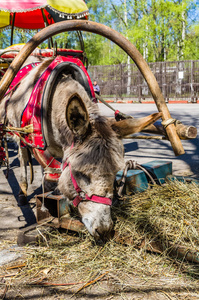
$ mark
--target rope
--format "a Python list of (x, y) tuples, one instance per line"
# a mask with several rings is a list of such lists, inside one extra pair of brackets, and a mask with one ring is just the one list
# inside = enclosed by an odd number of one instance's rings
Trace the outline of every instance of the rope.
[(5, 126), (4, 130), (7, 132), (11, 132), (15, 133), (15, 132), (23, 134), (27, 134), (32, 133), (34, 132), (33, 125), (34, 124), (30, 124), (24, 127), (18, 128), (17, 127)]
[(9, 162), (9, 155), (7, 141), (5, 137), (4, 142), (4, 146), (6, 157), (6, 165), (7, 169), (6, 174), (6, 178), (8, 178), (9, 171), (10, 167)]
[(33, 129), (33, 125), (31, 124), (24, 127), (25, 130), (23, 132), (23, 127), (22, 129), (21, 127), (22, 130), (19, 130), (20, 128), (10, 127), (6, 127), (6, 125), (3, 129), (3, 131), (7, 132), (9, 134), (14, 135), (14, 134), (19, 137), (22, 142), (26, 145), (30, 147), (33, 147), (33, 145), (29, 143), (25, 140), (26, 139), (22, 137), (21, 134), (25, 134), (34, 132)]
[(49, 166), (52, 162), (54, 159), (54, 157), (53, 157), (46, 167), (45, 167), (42, 178), (42, 203), (41, 210), (42, 212), (46, 212), (49, 210), (45, 207), (44, 198), (44, 193), (45, 193), (44, 189), (44, 185), (45, 175), (49, 173), (49, 168), (50, 170)]
[(57, 168), (46, 167), (44, 170), (44, 174), (61, 174), (61, 172), (62, 172), (60, 168), (59, 169)]
[(42, 203), (41, 210), (42, 212), (46, 212), (49, 210), (45, 207), (44, 200), (44, 191), (45, 193), (44, 188), (44, 184), (45, 174), (43, 174), (42, 179)]
[(134, 160), (130, 160), (126, 162), (126, 165), (123, 171), (123, 173), (122, 177), (118, 191), (118, 196), (121, 197), (122, 195), (123, 190), (126, 180), (127, 173), (129, 169), (134, 169), (132, 170), (139, 169), (145, 172), (150, 179), (152, 183), (152, 184), (156, 185), (156, 182), (155, 181), (148, 171), (143, 167), (135, 161)]
[(112, 110), (114, 111), (115, 115), (116, 118), (118, 115), (118, 120), (116, 119), (117, 121), (121, 119), (126, 119), (133, 118), (132, 116), (128, 115), (125, 114), (117, 110), (116, 110), (103, 99), (102, 97), (95, 93), (95, 97), (98, 99), (104, 104)]
[(177, 120), (172, 118), (170, 118), (168, 119), (161, 122), (163, 123), (161, 123), (164, 127), (165, 128), (171, 124), (173, 124), (177, 122)]

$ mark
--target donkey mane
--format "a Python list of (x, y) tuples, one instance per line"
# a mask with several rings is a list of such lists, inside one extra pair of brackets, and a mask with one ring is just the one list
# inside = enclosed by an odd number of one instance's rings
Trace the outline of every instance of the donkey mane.
[[(71, 153), (69, 160), (73, 165), (73, 168), (82, 172), (83, 173), (89, 169), (92, 172), (94, 172), (98, 166), (98, 171), (99, 173), (103, 171), (103, 175), (105, 173), (110, 174), (108, 173), (116, 172), (123, 167), (122, 163), (123, 159), (120, 154), (122, 147), (119, 142), (113, 139), (104, 139), (95, 135), (90, 136), (89, 139), (85, 140), (83, 144), (77, 145)], [(117, 149), (120, 148), (120, 150)]]

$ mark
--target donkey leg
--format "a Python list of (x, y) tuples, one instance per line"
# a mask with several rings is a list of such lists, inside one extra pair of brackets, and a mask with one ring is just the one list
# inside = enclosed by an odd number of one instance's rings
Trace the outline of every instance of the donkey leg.
[(28, 154), (28, 150), (25, 148), (23, 148), (19, 147), (18, 154), (19, 154), (20, 168), (20, 180), (19, 184), (20, 188), (18, 196), (18, 205), (21, 206), (28, 204), (27, 197), (28, 182), (27, 179), (27, 170)]

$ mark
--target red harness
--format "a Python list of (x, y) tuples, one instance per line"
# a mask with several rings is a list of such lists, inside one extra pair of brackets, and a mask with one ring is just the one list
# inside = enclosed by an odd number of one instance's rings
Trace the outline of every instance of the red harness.
[(85, 73), (89, 83), (93, 96), (94, 97), (94, 93), (91, 80), (82, 62), (77, 58), (69, 56), (65, 57), (61, 56), (57, 56), (47, 68), (40, 77), (35, 86), (32, 92), (31, 96), (27, 105), (22, 115), (21, 121), (21, 125), (24, 126), (31, 124), (33, 124), (34, 132), (25, 136), (26, 142), (32, 145), (34, 155), (37, 160), (42, 166), (45, 170), (46, 167), (49, 171), (45, 176), (46, 180), (53, 181), (58, 181), (61, 171), (61, 163), (50, 155), (50, 154), (46, 148), (46, 144), (45, 139), (43, 135), (42, 120), (42, 108), (43, 110), (42, 102), (45, 85), (52, 71), (61, 63), (66, 62), (70, 62), (75, 64), (81, 68)]
[[(75, 189), (78, 194), (73, 200), (73, 204), (76, 208), (80, 202), (84, 200), (86, 200), (90, 201), (107, 205), (111, 206), (112, 204), (112, 200), (109, 198), (104, 197), (95, 195), (93, 195), (90, 197), (84, 192), (81, 189), (78, 185), (77, 182), (72, 173), (71, 164), (67, 162), (67, 159), (63, 165), (63, 171), (68, 166), (69, 166), (70, 174), (73, 185)], [(73, 147), (73, 143), (71, 146), (71, 150)], [(83, 197), (82, 195), (83, 193)]]

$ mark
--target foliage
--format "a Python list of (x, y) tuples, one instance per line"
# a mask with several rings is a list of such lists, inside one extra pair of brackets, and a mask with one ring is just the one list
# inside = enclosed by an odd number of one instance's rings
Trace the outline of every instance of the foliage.
[[(148, 62), (152, 62), (170, 60), (195, 59), (199, 59), (199, 54), (198, 50), (199, 42), (199, 23), (198, 19), (199, 13), (199, 9), (197, 5), (198, 0), (110, 0), (86, 0), (90, 13), (89, 19), (106, 25), (118, 31), (132, 42), (137, 48)], [(101, 36), (84, 32), (85, 50), (87, 54), (90, 65), (107, 65), (125, 63), (127, 62), (127, 55), (118, 46)], [(63, 33), (52, 38), (57, 41), (57, 46), (77, 49), (80, 48), (78, 44), (75, 36), (68, 33)], [(33, 34), (16, 30), (14, 32), (14, 43), (26, 43)], [(0, 34), (0, 48), (4, 48), (10, 46), (10, 29), (4, 29)], [(47, 40), (39, 46), (44, 49), (49, 45)]]
[(0, 49), (4, 49), (10, 45), (10, 41), (8, 37), (9, 37), (8, 31), (7, 30), (4, 30), (0, 31)]
[(58, 34), (53, 37), (53, 42), (55, 42), (56, 41), (58, 49), (59, 48), (76, 49), (81, 49), (81, 48), (77, 32), (65, 32)]
[[(197, 47), (198, 45), (198, 33), (194, 30), (199, 26), (196, 22), (197, 18), (198, 8), (195, 1), (187, 0), (177, 0), (173, 1), (169, 0), (125, 0), (111, 1), (105, 0), (101, 1), (88, 0), (87, 3), (90, 9), (90, 19), (102, 23), (111, 27), (126, 36), (138, 49), (147, 61), (152, 62), (157, 61), (191, 59), (198, 59)], [(119, 48), (103, 38), (98, 38), (90, 49), (90, 43), (87, 43), (86, 50), (89, 58), (90, 64), (115, 64), (127, 62), (127, 57)], [(97, 59), (92, 58), (96, 53), (99, 54)], [(87, 34), (85, 37), (87, 41)]]
[(187, 38), (185, 42), (185, 46), (184, 59), (189, 60), (193, 59), (198, 60), (199, 58), (199, 50), (198, 52), (199, 46), (199, 24), (192, 27), (187, 35)]
[[(26, 31), (20, 29), (16, 29), (15, 27), (13, 35), (13, 44), (26, 43), (27, 43), (36, 32), (37, 31), (30, 31), (26, 30)], [(11, 40), (11, 30), (10, 28), (6, 28), (1, 31), (0, 32), (0, 49), (5, 49), (5, 48), (10, 46)]]

